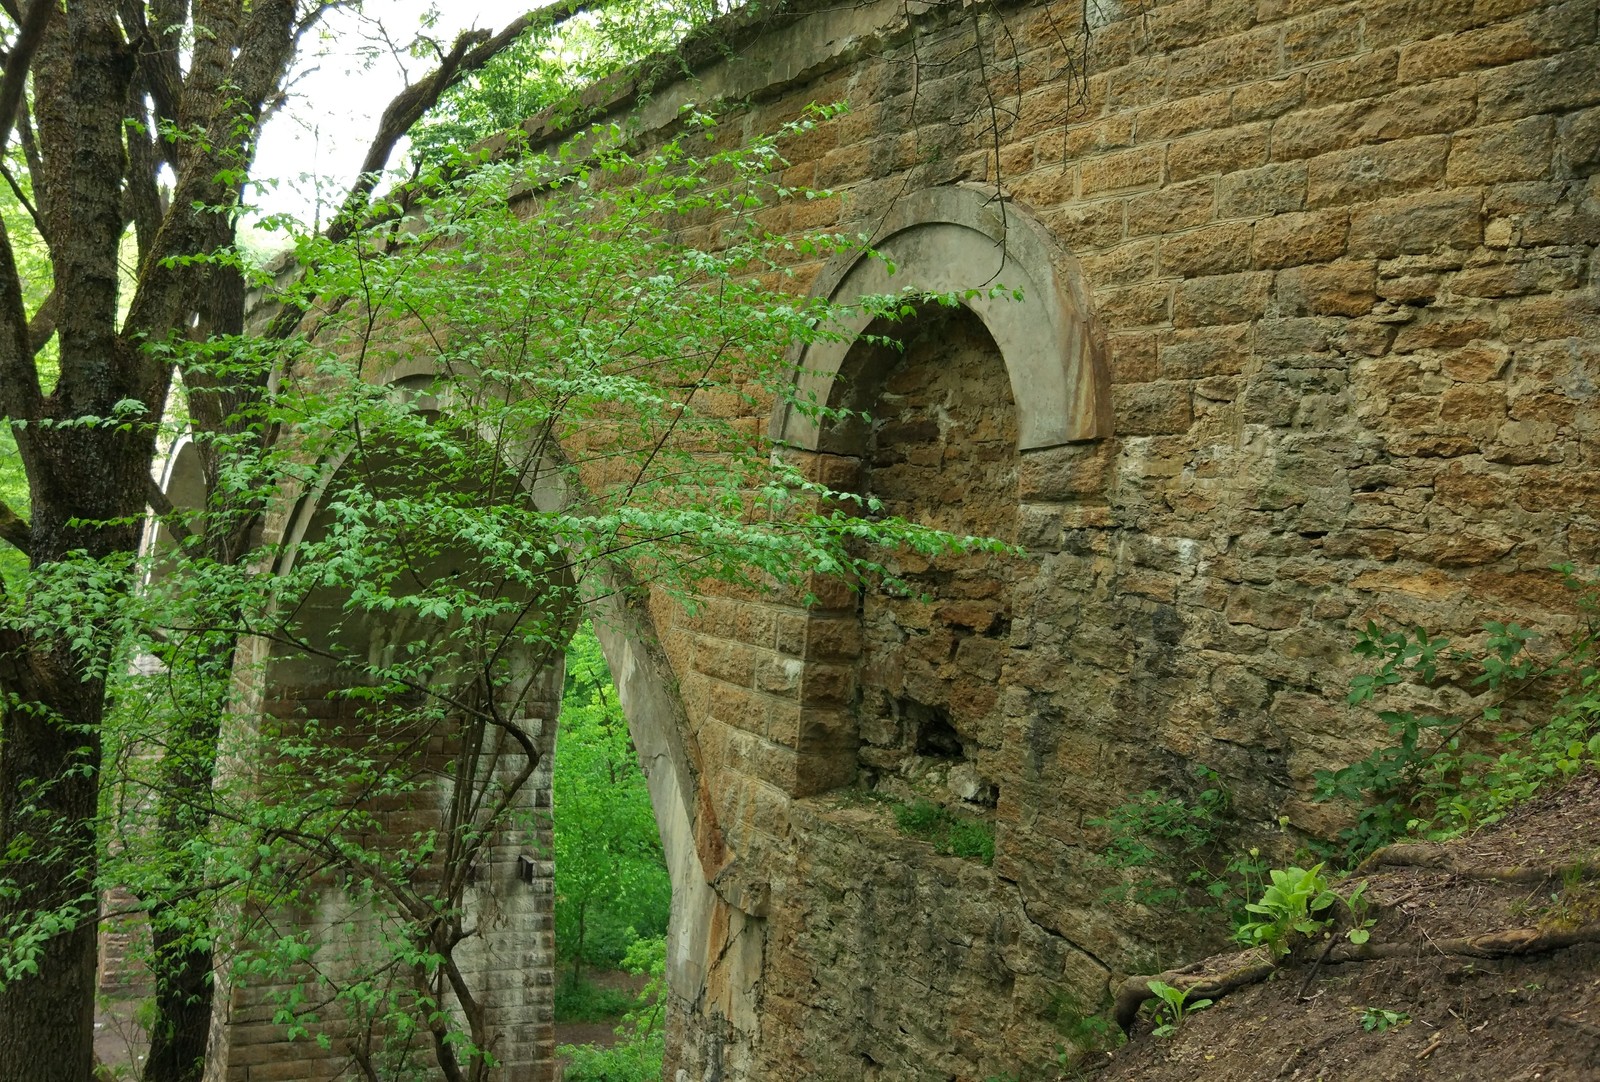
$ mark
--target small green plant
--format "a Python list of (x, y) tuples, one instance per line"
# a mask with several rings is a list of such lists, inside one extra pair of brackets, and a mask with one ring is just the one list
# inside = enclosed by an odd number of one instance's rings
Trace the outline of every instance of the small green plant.
[(1295, 933), (1311, 936), (1325, 929), (1330, 921), (1322, 915), (1341, 899), (1328, 885), (1322, 874), (1323, 864), (1319, 863), (1308, 869), (1293, 867), (1270, 870), (1271, 882), (1259, 902), (1247, 904), (1246, 910), (1263, 918), (1242, 923), (1236, 934), (1238, 941), (1250, 946), (1263, 945), (1280, 955), (1288, 952), (1290, 936)]
[(555, 985), (553, 1006), (556, 1021), (562, 1023), (591, 1023), (612, 1021), (621, 1017), (634, 1006), (636, 996), (628, 991), (598, 985), (583, 977), (574, 977), (569, 974)]
[(1377, 923), (1375, 918), (1369, 916), (1370, 905), (1365, 896), (1367, 881), (1363, 880), (1354, 889), (1348, 897), (1344, 899), (1351, 916), (1352, 925), (1346, 934), (1351, 943), (1359, 946), (1366, 943), (1370, 938), (1370, 929)]
[(1201, 764), (1190, 771), (1198, 790), (1187, 796), (1148, 789), (1109, 811), (1105, 817), (1087, 820), (1089, 825), (1106, 831), (1107, 838), (1096, 859), (1104, 866), (1132, 874), (1105, 892), (1106, 899), (1192, 915), (1215, 914), (1235, 925), (1245, 918), (1244, 905), (1260, 892), (1268, 864), (1257, 848), (1225, 857), (1221, 837), (1232, 819), (1232, 797), (1216, 772)]
[[(1547, 783), (1564, 779), (1600, 762), (1600, 674), (1596, 668), (1596, 639), (1600, 632), (1600, 581), (1579, 577), (1569, 564), (1559, 568), (1585, 620), (1556, 655), (1542, 662), (1529, 651), (1535, 633), (1514, 623), (1484, 623), (1485, 645), (1481, 651), (1463, 651), (1422, 628), (1392, 630), (1369, 622), (1352, 651), (1374, 662), (1372, 671), (1353, 678), (1347, 698), (1351, 706), (1375, 705), (1400, 684), (1432, 687), (1447, 682), (1478, 689), (1484, 705), (1466, 714), (1431, 714), (1405, 709), (1379, 709), (1378, 715), (1388, 726), (1391, 744), (1340, 770), (1318, 772), (1316, 799), (1348, 801), (1358, 807), (1355, 824), (1340, 833), (1346, 864), (1355, 864), (1376, 849), (1408, 834), (1440, 841), (1496, 821)], [(1557, 700), (1548, 720), (1529, 729), (1517, 728), (1495, 734), (1490, 727), (1502, 724), (1504, 707), (1542, 683), (1556, 688)], [(1504, 749), (1494, 754), (1485, 750), (1491, 736)]]
[(1072, 1058), (1088, 1053), (1114, 1050), (1126, 1040), (1124, 1033), (1106, 1013), (1093, 1013), (1083, 1007), (1079, 1000), (1069, 993), (1063, 992), (1053, 1000), (1050, 1012), (1057, 1030), (1066, 1043), (1057, 1047), (1058, 1061), (1062, 1067), (1069, 1067)]
[(1212, 999), (1188, 1000), (1188, 992), (1160, 981), (1150, 981), (1148, 987), (1154, 996), (1145, 1003), (1151, 1008), (1156, 1024), (1151, 1034), (1157, 1037), (1168, 1037), (1175, 1033), (1185, 1017), (1212, 1005)]
[(1371, 1006), (1351, 1009), (1360, 1011), (1360, 1027), (1367, 1032), (1382, 1033), (1405, 1026), (1411, 1022), (1411, 1018), (1407, 1013)]
[(961, 816), (933, 802), (921, 799), (894, 806), (895, 821), (904, 833), (930, 841), (937, 853), (977, 860), (986, 865), (992, 864), (994, 856), (994, 835), (992, 826), (983, 820)]

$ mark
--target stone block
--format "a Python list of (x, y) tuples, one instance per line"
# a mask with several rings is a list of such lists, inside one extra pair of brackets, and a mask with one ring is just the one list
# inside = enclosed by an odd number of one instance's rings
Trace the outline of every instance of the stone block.
[(1243, 624), (1268, 630), (1280, 630), (1295, 626), (1301, 622), (1307, 608), (1305, 599), (1271, 590), (1242, 587), (1230, 592), (1225, 611), (1225, 618), (1229, 624)]
[(1563, 171), (1567, 175), (1577, 176), (1593, 170), (1600, 162), (1600, 108), (1591, 108), (1561, 118), (1558, 127), (1558, 143)]
[(740, 687), (752, 687), (758, 655), (757, 651), (748, 646), (733, 642), (703, 637), (696, 642), (694, 657), (696, 670), (704, 674)]
[(1502, 335), (1510, 342), (1533, 342), (1563, 338), (1600, 338), (1600, 296), (1593, 290), (1579, 290), (1559, 294), (1522, 298), (1506, 307)]
[(1306, 74), (1297, 72), (1285, 78), (1267, 80), (1240, 87), (1233, 91), (1230, 103), (1233, 123), (1238, 124), (1276, 117), (1303, 104), (1307, 95)]
[(1262, 28), (1211, 41), (1177, 53), (1172, 58), (1166, 89), (1170, 97), (1190, 96), (1202, 91), (1267, 77), (1277, 73), (1280, 53), (1280, 40), (1277, 28)]
[(1281, 66), (1289, 69), (1298, 68), (1319, 62), (1348, 56), (1360, 51), (1361, 41), (1362, 9), (1358, 6), (1339, 6), (1311, 13), (1305, 17), (1291, 21), (1283, 29)]
[(1227, 172), (1217, 182), (1217, 215), (1223, 218), (1259, 216), (1301, 210), (1305, 204), (1308, 170), (1303, 162), (1272, 164), (1260, 167)]
[(1179, 0), (1151, 10), (1143, 29), (1150, 46), (1162, 52), (1169, 52), (1248, 29), (1254, 23), (1256, 0)]
[(1451, 283), (1452, 291), (1459, 296), (1492, 298), (1564, 291), (1578, 288), (1583, 278), (1586, 260), (1582, 250), (1561, 250), (1528, 254), (1519, 250), (1502, 254), (1491, 260), (1470, 265), (1455, 275)]
[[(1133, 113), (1108, 117), (1092, 123), (1074, 125), (1066, 129), (1060, 152), (1068, 159), (1076, 160), (1093, 157), (1134, 146), (1134, 122)], [(1043, 134), (1059, 129), (1062, 113), (1057, 113), (1053, 124)]]
[(1178, 182), (1216, 173), (1226, 173), (1266, 162), (1270, 123), (1262, 122), (1200, 133), (1175, 140), (1167, 146), (1167, 176), (1169, 181)]
[(1018, 499), (1024, 501), (1076, 500), (1105, 490), (1110, 468), (1111, 444), (1103, 442), (1083, 443), (1025, 452), (1020, 458), (1018, 469)]
[(1160, 277), (1188, 277), (1231, 273), (1247, 269), (1250, 265), (1251, 225), (1246, 222), (1223, 222), (1164, 237), (1160, 243)]
[(1188, 385), (1178, 382), (1160, 381), (1153, 383), (1113, 388), (1114, 429), (1120, 434), (1131, 436), (1173, 434), (1187, 432), (1193, 418), (1191, 397)]
[(1107, 327), (1112, 330), (1153, 326), (1167, 323), (1171, 320), (1173, 288), (1171, 284), (1157, 282), (1117, 289), (1097, 290), (1095, 294), (1098, 313)]
[(1482, 75), (1478, 88), (1478, 114), (1481, 124), (1544, 113), (1568, 111), (1600, 102), (1600, 80), (1593, 75), (1600, 67), (1600, 47), (1590, 46), (1551, 57), (1531, 60), (1498, 68)]
[(1175, 101), (1164, 102), (1141, 110), (1134, 114), (1134, 140), (1138, 143), (1151, 143), (1227, 124), (1230, 110), (1231, 91), (1220, 90)]
[(1171, 380), (1195, 380), (1210, 377), (1236, 375), (1243, 371), (1251, 353), (1249, 324), (1240, 323), (1219, 327), (1202, 327), (1175, 331), (1171, 339), (1160, 348), (1159, 358), (1161, 378)]
[(1362, 144), (1455, 130), (1471, 122), (1475, 110), (1473, 78), (1462, 77), (1398, 91), (1376, 100), (1349, 102), (1291, 114), (1280, 119), (1273, 130), (1271, 148), (1273, 160), (1289, 160), (1309, 157)]
[(1478, 339), (1489, 338), (1493, 333), (1493, 326), (1488, 319), (1477, 316), (1440, 315), (1433, 318), (1409, 323), (1397, 333), (1393, 346), (1394, 352), (1405, 353), (1425, 349), (1461, 346)]
[(1474, 24), (1476, 0), (1376, 0), (1364, 6), (1366, 40), (1372, 41), (1402, 42), (1425, 39), (1466, 29)]
[(1349, 250), (1350, 256), (1388, 258), (1400, 255), (1432, 252), (1442, 247), (1472, 248), (1482, 241), (1482, 193), (1475, 189), (1420, 193), (1382, 200), (1356, 208), (1351, 212)]
[(1180, 328), (1243, 322), (1260, 318), (1265, 310), (1273, 276), (1267, 272), (1248, 272), (1188, 280), (1179, 286), (1173, 305), (1173, 323)]
[(1551, 172), (1554, 147), (1555, 119), (1547, 116), (1535, 116), (1516, 121), (1458, 132), (1453, 141), (1446, 171), (1446, 181), (1452, 185), (1487, 184), (1541, 179)]
[(1115, 191), (1129, 190), (1154, 186), (1161, 181), (1164, 153), (1164, 147), (1154, 146), (1133, 149), (1082, 162), (1079, 167), (1081, 197), (1088, 198)]
[(1167, 233), (1203, 224), (1211, 219), (1215, 200), (1213, 183), (1208, 181), (1168, 185), (1156, 191), (1130, 197), (1126, 202), (1126, 230), (1130, 238), (1152, 234)]
[(1452, 380), (1471, 383), (1480, 383), (1501, 378), (1510, 360), (1510, 353), (1504, 346), (1492, 345), (1480, 345), (1459, 348), (1441, 356), (1439, 360), (1442, 372)]
[(1308, 164), (1307, 202), (1312, 208), (1370, 200), (1430, 186), (1443, 177), (1450, 141), (1448, 136), (1426, 136), (1327, 154), (1313, 159)]
[(1279, 313), (1286, 315), (1322, 315), (1359, 316), (1369, 311), (1376, 300), (1375, 289), (1376, 265), (1369, 261), (1349, 261), (1328, 264), (1296, 267), (1282, 271), (1277, 275), (1276, 294)]
[(1042, 220), (1069, 250), (1076, 251), (1113, 245), (1120, 241), (1124, 234), (1124, 204), (1122, 200), (1113, 199), (1089, 203), (1071, 205), (1043, 214)]
[(1280, 214), (1256, 222), (1252, 242), (1252, 265), (1258, 268), (1275, 268), (1330, 261), (1345, 253), (1350, 214), (1340, 207), (1333, 210)]
[[(1403, 83), (1421, 82), (1470, 71), (1500, 67), (1578, 44), (1586, 38), (1582, 20), (1588, 0), (1577, 0), (1533, 12), (1521, 18), (1479, 27), (1458, 34), (1441, 36), (1408, 45), (1402, 50), (1399, 77)], [(1589, 22), (1588, 35), (1592, 36), (1592, 8), (1588, 8)]]
[(1340, 61), (1319, 65), (1306, 74), (1306, 103), (1311, 106), (1376, 97), (1396, 87), (1400, 52), (1399, 48), (1389, 47)]
[(1145, 382), (1156, 378), (1156, 334), (1148, 332), (1136, 332), (1109, 335), (1107, 342), (1112, 383), (1128, 383)]
[(1480, 435), (1487, 435), (1497, 431), (1506, 418), (1507, 404), (1504, 388), (1497, 384), (1462, 384), (1446, 390), (1441, 397), (1439, 416), (1441, 423), (1455, 430)]
[(1086, 279), (1102, 286), (1119, 286), (1156, 278), (1156, 265), (1157, 245), (1154, 239), (1125, 242), (1107, 250), (1082, 256), (1080, 262)]
[(1123, 65), (1110, 73), (1106, 93), (1107, 104), (1115, 111), (1148, 105), (1164, 100), (1167, 96), (1169, 58), (1163, 55), (1145, 58)]

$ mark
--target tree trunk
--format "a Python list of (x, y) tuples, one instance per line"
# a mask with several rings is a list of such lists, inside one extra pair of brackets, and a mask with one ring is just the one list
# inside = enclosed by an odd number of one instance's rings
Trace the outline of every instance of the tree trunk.
[(211, 977), (213, 958), (211, 950), (192, 946), (190, 937), (175, 931), (161, 919), (160, 910), (152, 911), (153, 965), (156, 975), (155, 1002), (157, 1021), (151, 1032), (151, 1048), (142, 1073), (142, 1082), (198, 1082), (202, 1078), (209, 1033), (213, 985)]
[[(30, 952), (25, 940), (35, 936), (36, 957), (25, 961), (19, 977), (0, 985), (0, 1079), (36, 1082), (85, 1082), (93, 1068), (93, 1014), (96, 988), (98, 903), (96, 838), (101, 682), (80, 682), (57, 654), (24, 657), (7, 650), (4, 662), (8, 697), (0, 743), (0, 875), (15, 890), (0, 901), (0, 923), (12, 952)], [(46, 666), (65, 670), (43, 687), (38, 679)]]

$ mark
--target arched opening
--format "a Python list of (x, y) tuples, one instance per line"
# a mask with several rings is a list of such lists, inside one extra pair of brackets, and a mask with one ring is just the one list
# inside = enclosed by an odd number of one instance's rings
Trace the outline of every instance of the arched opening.
[[(428, 495), (416, 455), (369, 442), (342, 458), (292, 518), (277, 577), (282, 584), (277, 618), (244, 664), (261, 697), (258, 721), (235, 734), (229, 783), (248, 827), (263, 839), (234, 949), (246, 961), (230, 969), (217, 1011), (230, 1024), (224, 1062), (267, 1062), (343, 1063), (383, 1073), (432, 1068), (442, 1055), (466, 1062), (485, 1051), (515, 1077), (548, 1078), (552, 1066), (550, 773), (561, 690), (561, 645), (571, 628), (571, 583), (553, 571), (549, 585), (507, 577), (477, 550), (421, 516), (386, 530), (384, 515)], [(456, 499), (490, 501), (520, 491), (514, 478), (489, 474), (449, 479)]]
[[(1027, 209), (975, 187), (931, 188), (902, 198), (873, 241), (876, 255), (848, 254), (824, 270), (812, 292), (838, 302), (908, 289), (953, 294), (961, 304), (943, 313), (924, 311), (908, 323), (871, 325), (862, 315), (853, 340), (812, 344), (794, 357), (800, 396), (867, 415), (828, 423), (781, 404), (772, 417), (770, 432), (780, 444), (833, 461), (819, 472), (842, 479), (858, 471), (857, 485), (868, 494), (881, 485), (897, 513), (958, 532), (1016, 539), (1017, 477), (1021, 456), (1111, 435), (1110, 389), (1104, 345), (1076, 262)], [(856, 671), (856, 717), (832, 717), (802, 730), (798, 796), (851, 782), (858, 766), (872, 778), (886, 777), (895, 754), (949, 758), (958, 745), (964, 750), (951, 765), (958, 786), (983, 802), (995, 800), (982, 771), (964, 767), (965, 749), (998, 746), (998, 736), (972, 718), (990, 713), (1009, 616), (1006, 601), (955, 595), (999, 588), (980, 572), (931, 571), (945, 597), (945, 630), (912, 632), (888, 613), (897, 602), (873, 597), (862, 603), (862, 650), (890, 658), (889, 642), (915, 645), (926, 657), (862, 662)], [(968, 732), (964, 739), (931, 672), (961, 665), (990, 681), (987, 688), (957, 695)], [(813, 607), (808, 643), (850, 643), (853, 612)], [(906, 345), (905, 357), (861, 340), (876, 335), (897, 335)], [(923, 406), (918, 395), (955, 403), (973, 419), (952, 427), (950, 406)], [(808, 654), (807, 662), (841, 657), (834, 654)], [(950, 477), (927, 471), (934, 460)]]
[[(905, 552), (888, 558), (887, 567), (904, 585), (868, 592), (861, 597), (862, 644), (854, 703), (861, 780), (866, 787), (896, 799), (992, 808), (998, 795), (992, 758), (1000, 747), (999, 688), (1011, 618), (1010, 561), (987, 555), (926, 558)], [(1017, 412), (997, 346), (976, 314), (965, 308), (934, 308), (904, 326), (875, 328), (900, 335), (903, 349), (862, 343), (846, 364), (863, 377), (852, 386), (854, 396), (869, 398), (870, 431), (865, 432), (858, 490), (890, 514), (959, 534), (1015, 540), (1017, 509)]]

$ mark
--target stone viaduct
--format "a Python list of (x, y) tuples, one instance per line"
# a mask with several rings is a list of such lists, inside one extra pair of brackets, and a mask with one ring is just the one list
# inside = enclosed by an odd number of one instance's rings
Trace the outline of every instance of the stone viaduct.
[[(1185, 939), (1171, 920), (1104, 904), (1093, 817), (1152, 785), (1183, 792), (1202, 763), (1228, 785), (1246, 838), (1279, 847), (1338, 828), (1329, 808), (1310, 801), (1313, 771), (1359, 759), (1383, 735), (1380, 722), (1343, 704), (1353, 634), (1371, 618), (1468, 636), (1487, 618), (1558, 629), (1573, 611), (1552, 564), (1600, 565), (1600, 49), (1594, 0), (1104, 0), (970, 4), (865, 0), (808, 6), (729, 32), (728, 48), (637, 106), (633, 85), (611, 85), (592, 103), (661, 130), (684, 100), (739, 99), (750, 131), (767, 131), (813, 102), (849, 101), (853, 109), (788, 148), (794, 182), (836, 189), (837, 197), (780, 209), (776, 227), (867, 230), (897, 259), (902, 283), (952, 289), (997, 280), (1026, 290), (1022, 305), (979, 302), (904, 327), (904, 354), (866, 345), (812, 351), (803, 378), (872, 412), (871, 428), (826, 431), (782, 414), (759, 419), (823, 475), (928, 524), (1014, 540), (1025, 557), (900, 562), (926, 600), (816, 584), (817, 604), (776, 596), (716, 595), (692, 618), (663, 601), (609, 613), (601, 633), (649, 779), (674, 883), (669, 1077), (684, 1079), (978, 1079), (1052, 1061), (1058, 1012), (1099, 1008), (1109, 979)], [(540, 1078), (548, 1068), (548, 918), (529, 902), (507, 949), (508, 1078)], [(869, 792), (931, 796), (993, 825), (993, 864), (943, 854), (902, 832)], [(217, 1076), (247, 1080), (333, 1076), (240, 1015)], [(801, 268), (800, 287), (839, 297), (885, 285), (881, 265), (850, 261)]]

